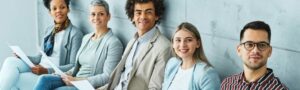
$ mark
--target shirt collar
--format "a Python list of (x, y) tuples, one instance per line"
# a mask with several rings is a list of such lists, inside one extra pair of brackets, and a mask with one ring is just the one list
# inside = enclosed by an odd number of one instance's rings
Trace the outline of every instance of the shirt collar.
[(143, 43), (149, 41), (154, 37), (156, 30), (157, 27), (155, 25), (154, 27), (144, 34), (141, 36), (139, 38), (137, 32), (135, 36), (135, 37), (139, 43)]
[[(269, 68), (267, 68), (267, 74), (264, 75), (264, 76), (253, 82), (251, 83), (257, 83), (261, 84), (268, 83), (265, 81), (268, 81), (272, 79), (273, 78), (274, 78), (273, 70)], [(243, 72), (239, 74), (238, 77), (238, 82), (247, 83), (248, 83), (245, 78), (244, 76), (244, 72)]]

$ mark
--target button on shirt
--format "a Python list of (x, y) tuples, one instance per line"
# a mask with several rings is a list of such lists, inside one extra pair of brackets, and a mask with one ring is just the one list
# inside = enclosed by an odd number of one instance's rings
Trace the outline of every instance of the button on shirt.
[(151, 31), (146, 32), (143, 36), (139, 37), (136, 39), (126, 60), (125, 66), (125, 70), (122, 72), (120, 80), (118, 84), (115, 89), (116, 90), (127, 90), (128, 83), (129, 81), (129, 77), (130, 73), (133, 68), (133, 66), (137, 58), (142, 50), (142, 48), (146, 48), (150, 41), (153, 36), (154, 38), (155, 33), (155, 29), (154, 29), (155, 27), (150, 30)]

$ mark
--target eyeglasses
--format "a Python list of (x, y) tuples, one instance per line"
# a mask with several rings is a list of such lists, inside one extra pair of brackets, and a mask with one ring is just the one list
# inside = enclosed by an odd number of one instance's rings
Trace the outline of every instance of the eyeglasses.
[(266, 42), (258, 42), (256, 43), (252, 41), (247, 41), (245, 42), (240, 44), (240, 45), (244, 45), (244, 48), (249, 51), (253, 49), (254, 49), (255, 46), (257, 46), (257, 48), (261, 51), (263, 51), (270, 47), (270, 44)]

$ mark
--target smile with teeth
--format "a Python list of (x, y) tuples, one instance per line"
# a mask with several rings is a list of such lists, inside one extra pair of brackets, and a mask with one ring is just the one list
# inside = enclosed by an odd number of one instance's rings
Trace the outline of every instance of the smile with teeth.
[(185, 53), (188, 52), (189, 49), (179, 49), (179, 52)]
[(144, 25), (148, 23), (146, 20), (142, 20), (144, 21), (140, 21), (139, 23)]
[(58, 18), (62, 18), (64, 16), (60, 14), (59, 14), (55, 16)]

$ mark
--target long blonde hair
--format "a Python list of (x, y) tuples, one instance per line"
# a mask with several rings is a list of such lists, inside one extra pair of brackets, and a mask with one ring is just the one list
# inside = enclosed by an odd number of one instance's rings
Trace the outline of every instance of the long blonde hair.
[[(177, 29), (174, 34), (171, 41), (173, 45), (174, 41), (173, 43), (174, 36), (178, 31), (182, 30), (186, 30), (192, 33), (196, 38), (198, 42), (200, 47), (198, 48), (196, 48), (195, 53), (194, 51), (193, 58), (196, 60), (201, 60), (201, 61), (206, 63), (208, 66), (212, 66), (211, 65), (207, 59), (204, 52), (202, 42), (200, 35), (200, 34), (195, 26), (190, 23), (186, 22), (184, 22), (180, 24), (177, 28)], [(173, 55), (175, 55), (177, 57), (179, 56), (175, 53), (174, 49), (172, 49)]]

